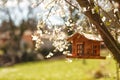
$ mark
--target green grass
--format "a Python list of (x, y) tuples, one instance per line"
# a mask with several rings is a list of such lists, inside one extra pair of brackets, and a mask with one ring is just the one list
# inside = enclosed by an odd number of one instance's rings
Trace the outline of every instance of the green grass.
[[(116, 70), (115, 66), (115, 62), (111, 59), (100, 60), (98, 59), (88, 59), (86, 60), (86, 64), (83, 64), (83, 60), (81, 59), (74, 59), (71, 63), (69, 62), (65, 62), (68, 60), (52, 60), (36, 62), (31, 62), (19, 64), (15, 65), (10, 67), (0, 68), (0, 80), (116, 80), (114, 79), (115, 75), (115, 70)], [(94, 75), (96, 71), (100, 71), (104, 74), (107, 76), (99, 79), (95, 79), (94, 76)]]

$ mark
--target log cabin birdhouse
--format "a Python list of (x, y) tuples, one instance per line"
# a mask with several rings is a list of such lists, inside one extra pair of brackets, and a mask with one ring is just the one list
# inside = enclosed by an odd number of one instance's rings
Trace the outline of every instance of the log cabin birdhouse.
[(72, 55), (66, 56), (69, 58), (76, 58), (91, 59), (105, 59), (105, 57), (101, 56), (100, 55), (100, 46), (102, 41), (100, 40), (95, 40), (89, 39), (83, 35), (80, 34), (80, 33), (76, 33), (74, 34), (66, 40), (70, 42), (71, 42), (72, 46)]

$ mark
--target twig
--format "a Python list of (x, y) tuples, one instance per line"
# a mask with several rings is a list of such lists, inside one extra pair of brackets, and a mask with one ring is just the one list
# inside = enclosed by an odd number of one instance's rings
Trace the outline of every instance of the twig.
[(50, 9), (48, 14), (45, 20), (46, 21), (50, 14), (54, 6), (53, 5)]
[(50, 5), (52, 3), (57, 1), (55, 0), (51, 1), (50, 3), (48, 3), (46, 7)]
[(69, 2), (70, 1), (65, 0), (68, 4), (72, 6), (78, 10), (79, 10), (79, 8)]
[(35, 8), (41, 4), (44, 0), (41, 0), (41, 1), (37, 3), (34, 7)]
[(118, 28), (120, 25), (119, 23), (115, 23), (117, 22), (113, 19), (115, 18), (113, 18), (104, 10), (97, 4), (95, 5), (98, 5), (99, 9), (101, 9), (103, 13), (113, 21), (113, 25), (114, 23)]
[(44, 0), (40, 1), (37, 5), (37, 6), (41, 4)]

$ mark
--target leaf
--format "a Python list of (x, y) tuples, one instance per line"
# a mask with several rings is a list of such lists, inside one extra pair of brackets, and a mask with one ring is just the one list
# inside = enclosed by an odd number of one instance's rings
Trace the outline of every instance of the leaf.
[(96, 13), (99, 13), (99, 7), (97, 6), (95, 6), (94, 9)]
[(110, 26), (111, 24), (111, 22), (107, 22), (109, 21), (105, 22), (106, 26)]

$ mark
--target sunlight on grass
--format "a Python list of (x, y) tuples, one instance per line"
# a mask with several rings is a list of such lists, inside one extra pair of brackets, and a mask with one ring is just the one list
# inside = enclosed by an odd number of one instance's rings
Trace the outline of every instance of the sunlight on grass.
[[(15, 65), (15, 66), (3, 68), (0, 68), (0, 80), (113, 80), (113, 79), (115, 75), (115, 62), (111, 59), (104, 60), (92, 59), (94, 60), (89, 59), (85, 60), (85, 64), (84, 61), (81, 59), (73, 59), (73, 62), (71, 63), (66, 62), (66, 60), (54, 60), (37, 62), (32, 62), (20, 64)], [(107, 75), (106, 79), (105, 77), (104, 77), (100, 79), (95, 79), (94, 76), (95, 72), (97, 71), (99, 70)]]

